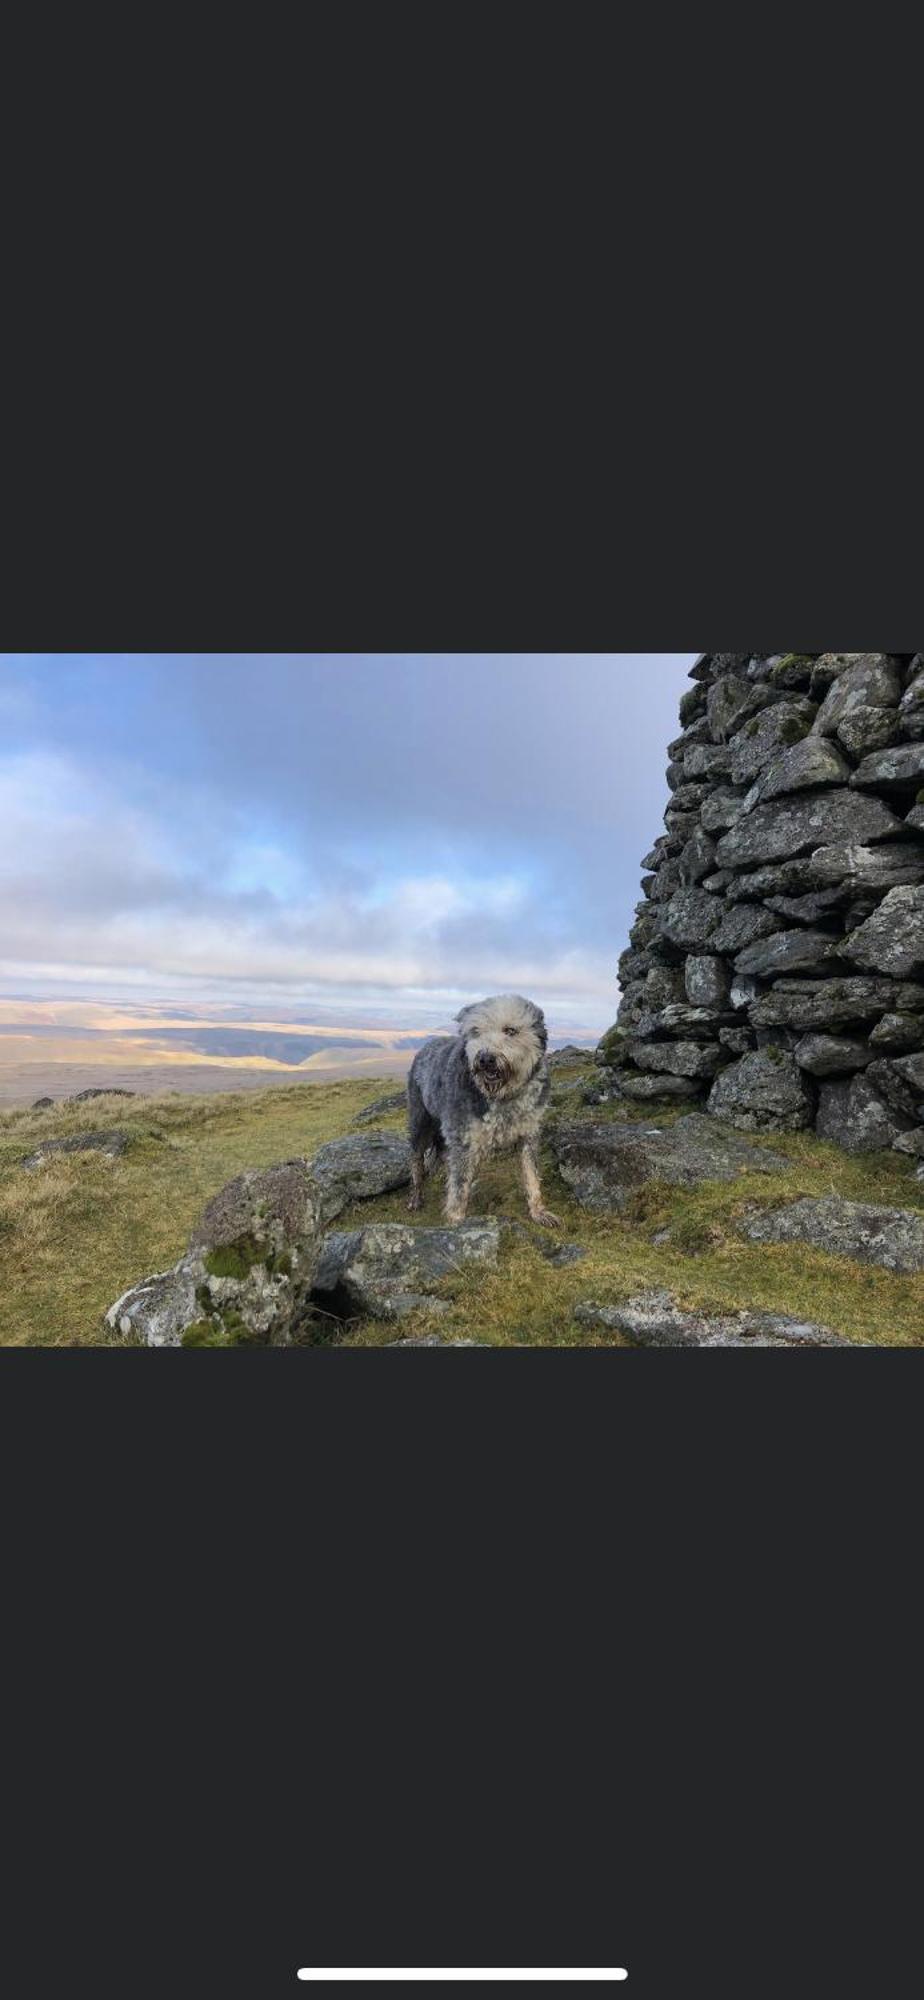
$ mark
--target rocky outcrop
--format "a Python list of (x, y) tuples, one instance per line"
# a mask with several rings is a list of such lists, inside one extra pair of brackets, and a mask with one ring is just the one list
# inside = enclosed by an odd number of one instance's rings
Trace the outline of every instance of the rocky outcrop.
[(359, 1126), (376, 1123), (382, 1118), (402, 1110), (407, 1110), (407, 1091), (403, 1088), (378, 1099), (366, 1106), (353, 1117), (352, 1124)]
[(500, 1225), (493, 1220), (467, 1222), (453, 1227), (414, 1227), (397, 1224), (373, 1224), (351, 1232), (331, 1232), (325, 1239), (313, 1281), (313, 1300), (316, 1307), (338, 1319), (365, 1317), (395, 1320), (426, 1305), (431, 1310), (449, 1310), (446, 1302), (432, 1297), (432, 1285), (466, 1265), (496, 1266), (500, 1240)]
[(734, 1132), (725, 1131), (703, 1114), (691, 1114), (660, 1130), (644, 1124), (562, 1122), (551, 1130), (550, 1137), (562, 1178), (583, 1207), (600, 1213), (625, 1211), (637, 1191), (651, 1180), (688, 1188), (709, 1181), (730, 1182), (747, 1173), (768, 1174), (785, 1170), (786, 1162), (778, 1155), (749, 1143)]
[(312, 1162), (314, 1175), (321, 1189), (324, 1221), (334, 1220), (352, 1201), (370, 1199), (410, 1183), (410, 1146), (405, 1136), (394, 1133), (373, 1134), (350, 1135), (332, 1141), (321, 1147)]
[(210, 1201), (194, 1229), (186, 1255), (170, 1270), (142, 1280), (116, 1301), (105, 1316), (109, 1329), (151, 1347), (265, 1345), (288, 1345), (306, 1308), (322, 1232), (322, 1191), (306, 1160), (294, 1160), (259, 1171), (248, 1171), (233, 1180)]
[(129, 1144), (129, 1135), (123, 1130), (83, 1131), (64, 1138), (42, 1141), (32, 1154), (23, 1158), (21, 1165), (31, 1171), (42, 1167), (56, 1157), (78, 1153), (95, 1152), (107, 1158), (113, 1159), (123, 1154)]
[(603, 1038), (598, 1054), (611, 1090), (638, 1104), (686, 1096), (744, 1131), (795, 1131), (812, 1127), (856, 1151), (891, 1145), (924, 1122), (924, 1072), (895, 1080), (888, 1067), (924, 1049), (924, 652), (899, 654), (711, 654), (698, 659), (681, 706), (681, 732), (670, 746), (665, 830), (644, 859), (643, 897), (620, 966), (622, 997), (616, 1029)]
[(238, 1175), (211, 1199), (193, 1229), (186, 1253), (172, 1269), (149, 1276), (126, 1291), (105, 1314), (109, 1330), (152, 1347), (273, 1346), (329, 1340), (343, 1321), (363, 1317), (399, 1319), (423, 1306), (433, 1313), (449, 1307), (433, 1293), (440, 1279), (469, 1264), (496, 1265), (502, 1225), (494, 1220), (471, 1221), (454, 1228), (413, 1227), (397, 1224), (372, 1224), (349, 1231), (325, 1231), (326, 1225), (347, 1206), (401, 1185), (408, 1179), (405, 1140), (372, 1133), (330, 1142), (310, 1161), (298, 1159)]
[(668, 1291), (654, 1291), (641, 1294), (619, 1306), (604, 1306), (591, 1302), (580, 1303), (573, 1314), (581, 1327), (621, 1333), (631, 1345), (644, 1348), (848, 1348), (855, 1344), (823, 1327), (785, 1315), (751, 1310), (723, 1313), (682, 1310)]
[(924, 1271), (924, 1213), (852, 1202), (835, 1195), (816, 1200), (808, 1198), (751, 1217), (742, 1226), (742, 1234), (751, 1242), (765, 1244), (804, 1243), (827, 1253), (878, 1266), (895, 1273), (914, 1274)]

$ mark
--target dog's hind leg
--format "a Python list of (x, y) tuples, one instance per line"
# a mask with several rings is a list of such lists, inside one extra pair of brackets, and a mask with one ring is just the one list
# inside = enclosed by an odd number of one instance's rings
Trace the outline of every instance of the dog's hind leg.
[(408, 1127), (411, 1150), (411, 1189), (407, 1205), (410, 1212), (418, 1211), (422, 1205), (428, 1153), (438, 1144), (439, 1128), (426, 1109), (419, 1089), (411, 1076), (408, 1085)]
[(525, 1141), (521, 1156), (521, 1168), (529, 1216), (534, 1223), (547, 1227), (558, 1228), (562, 1226), (558, 1217), (545, 1207), (542, 1193), (535, 1141)]
[(411, 1212), (419, 1211), (423, 1203), (423, 1191), (426, 1172), (427, 1148), (416, 1148), (411, 1155), (411, 1190), (406, 1204)]

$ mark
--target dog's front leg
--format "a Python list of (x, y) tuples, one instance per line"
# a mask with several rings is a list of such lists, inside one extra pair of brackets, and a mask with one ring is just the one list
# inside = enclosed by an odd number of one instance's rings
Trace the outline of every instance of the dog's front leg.
[(558, 1217), (544, 1206), (537, 1157), (537, 1150), (535, 1141), (526, 1141), (522, 1147), (521, 1166), (529, 1216), (534, 1223), (545, 1227), (558, 1228), (562, 1226)]
[(474, 1177), (474, 1161), (468, 1147), (452, 1147), (449, 1152), (447, 1172), (447, 1188), (444, 1214), (446, 1222), (453, 1225), (465, 1221)]

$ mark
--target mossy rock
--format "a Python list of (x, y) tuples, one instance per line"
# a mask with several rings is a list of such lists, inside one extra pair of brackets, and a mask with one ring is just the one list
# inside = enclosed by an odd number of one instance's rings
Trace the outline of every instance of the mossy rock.
[(209, 1250), (204, 1257), (205, 1268), (211, 1277), (244, 1280), (256, 1265), (267, 1261), (268, 1255), (266, 1245), (258, 1243), (254, 1236), (244, 1235), (229, 1244)]
[(773, 666), (770, 676), (771, 683), (785, 682), (788, 674), (796, 669), (811, 670), (814, 663), (813, 656), (795, 653), (791, 653), (786, 655)]
[(214, 1320), (207, 1318), (190, 1324), (183, 1332), (180, 1343), (183, 1348), (198, 1348), (222, 1346), (226, 1344), (221, 1326)]
[(627, 1058), (627, 1040), (623, 1030), (615, 1024), (602, 1038), (597, 1048), (605, 1065), (612, 1067), (621, 1067)]
[(180, 1345), (185, 1348), (227, 1348), (245, 1346), (263, 1347), (269, 1344), (269, 1335), (254, 1332), (239, 1314), (232, 1311), (220, 1315), (216, 1314), (193, 1323), (183, 1333)]

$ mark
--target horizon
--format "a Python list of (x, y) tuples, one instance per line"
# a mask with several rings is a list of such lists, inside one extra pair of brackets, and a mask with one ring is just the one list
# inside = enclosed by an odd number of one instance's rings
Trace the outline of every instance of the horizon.
[(663, 811), (665, 752), (694, 653), (585, 655), (0, 655), (0, 1001), (77, 1010), (83, 1003), (266, 1023), (411, 1034), (445, 1027), (465, 1001), (487, 992), (522, 991), (544, 1006), (554, 1040), (599, 1038), (618, 1006), (617, 964), (639, 899), (640, 858)]

